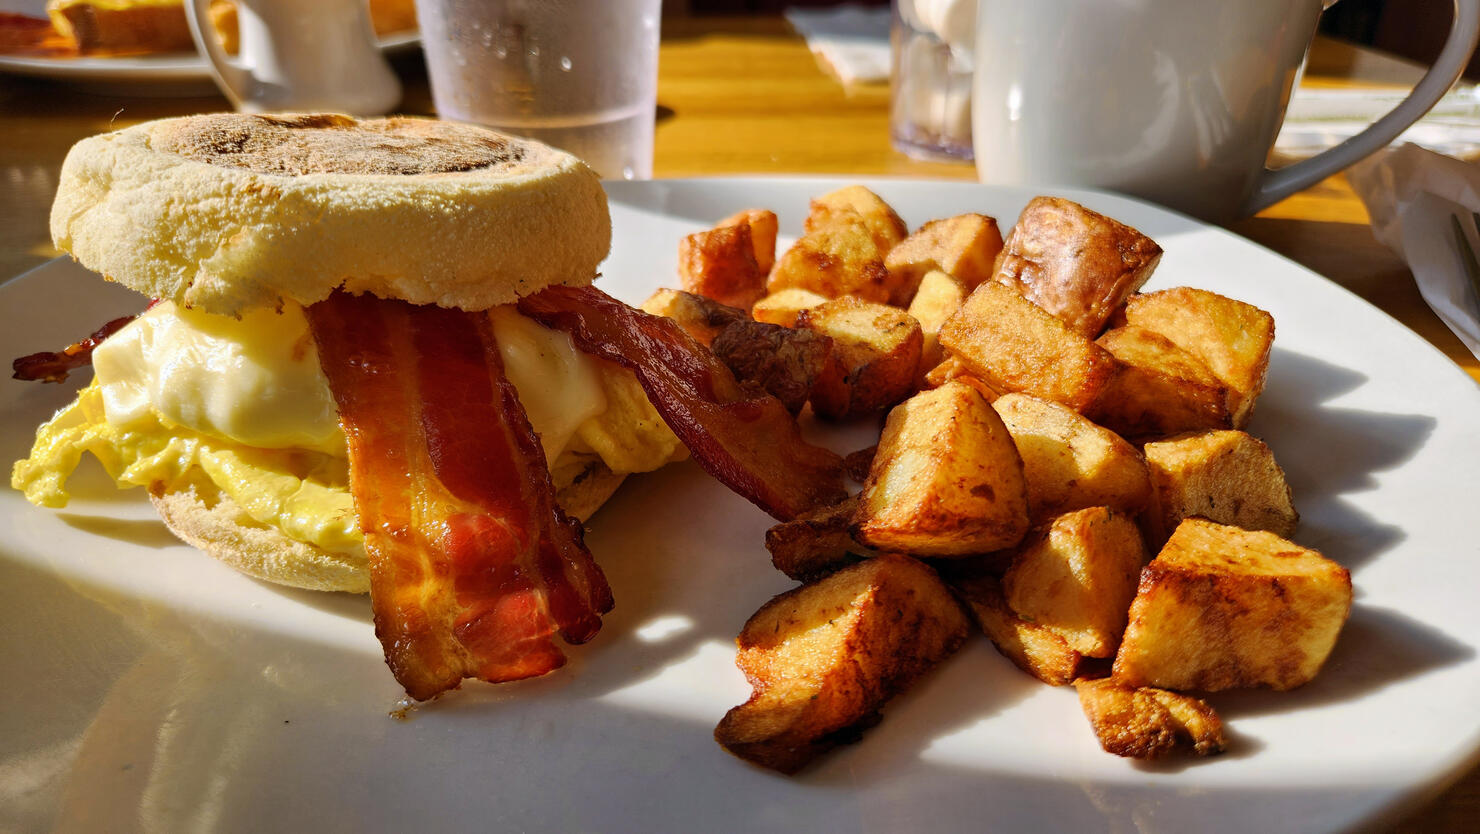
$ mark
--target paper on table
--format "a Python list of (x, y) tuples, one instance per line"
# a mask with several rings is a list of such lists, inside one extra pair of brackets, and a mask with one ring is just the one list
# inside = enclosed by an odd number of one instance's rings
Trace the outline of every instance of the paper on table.
[[(1350, 138), (1396, 107), (1409, 91), (1376, 89), (1333, 89), (1298, 87), (1293, 94), (1274, 149), (1280, 156), (1290, 159), (1306, 158)], [(1405, 131), (1393, 145), (1409, 142), (1446, 154), (1463, 158), (1480, 157), (1480, 88), (1466, 85), (1457, 88), (1446, 95), (1418, 122)]]
[(1374, 235), (1407, 261), (1425, 301), (1470, 350), (1480, 359), (1480, 296), (1468, 264), (1469, 252), (1480, 253), (1480, 231), (1476, 227), (1474, 212), (1480, 212), (1480, 167), (1411, 144), (1377, 154), (1350, 169), (1347, 177), (1370, 213)]
[(886, 81), (890, 75), (890, 33), (891, 11), (888, 7), (863, 7), (852, 4), (822, 9), (791, 8), (785, 11), (785, 17), (806, 41), (809, 48), (844, 83)]

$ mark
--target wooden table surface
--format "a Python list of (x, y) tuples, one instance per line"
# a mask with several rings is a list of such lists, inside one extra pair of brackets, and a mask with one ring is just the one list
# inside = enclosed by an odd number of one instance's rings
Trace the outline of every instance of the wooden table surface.
[[(659, 115), (654, 164), (656, 177), (769, 173), (888, 175), (969, 180), (975, 177), (970, 165), (915, 161), (891, 149), (887, 133), (888, 85), (843, 86), (822, 72), (804, 45), (779, 18), (666, 18), (660, 60)], [(0, 279), (55, 258), (47, 232), (47, 216), (61, 162), (69, 146), (84, 136), (154, 118), (229, 108), (219, 95), (154, 98), (103, 95), (60, 84), (6, 77), (0, 83)], [(1229, 228), (1299, 263), (1361, 295), (1423, 336), (1480, 381), (1480, 364), (1424, 304), (1404, 263), (1372, 237), (1365, 210), (1342, 176), (1335, 176)], [(1410, 84), (1419, 72), (1409, 64), (1318, 38), (1303, 84), (1338, 86)], [(1480, 772), (1478, 768), (1391, 830), (1405, 832), (1480, 831)], [(418, 53), (395, 60), (408, 86), (402, 112), (431, 115), (432, 107)]]

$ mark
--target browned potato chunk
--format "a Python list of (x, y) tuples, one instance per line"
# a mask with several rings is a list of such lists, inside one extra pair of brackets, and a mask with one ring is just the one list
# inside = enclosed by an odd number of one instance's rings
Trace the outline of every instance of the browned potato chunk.
[(1122, 363), (1118, 372), (1087, 413), (1092, 419), (1125, 437), (1139, 439), (1158, 438), (1185, 431), (1231, 426), (1229, 403), (1230, 392), (1200, 360), (1184, 351), (1160, 334), (1132, 326), (1108, 330), (1097, 342)]
[(1073, 202), (1056, 197), (1037, 197), (1026, 206), (1009, 234), (997, 264), (995, 280), (1020, 292), (1023, 296), (1064, 321), (1071, 330), (1088, 339), (1096, 338), (1117, 308), (1149, 278), (1163, 251), (1142, 233)]
[(1006, 427), (987, 401), (972, 386), (954, 380), (934, 390), (918, 394), (890, 411), (851, 532), (860, 542), (880, 549), (935, 556), (960, 556), (1002, 549), (1017, 544), (1027, 530), (1027, 499), (1021, 459)]
[(827, 301), (828, 297), (812, 291), (795, 287), (772, 292), (755, 302), (751, 309), (751, 317), (757, 321), (788, 327), (795, 327), (797, 319), (802, 311), (819, 305)]
[(1180, 746), (1202, 756), (1222, 753), (1226, 747), (1222, 722), (1215, 711), (1205, 702), (1194, 697), (1156, 688), (1131, 688), (1111, 679), (1089, 680), (1082, 679), (1074, 682), (1081, 704), (1103, 748), (1108, 752), (1124, 757), (1146, 759), (1159, 758)]
[(737, 664), (754, 687), (749, 701), (729, 711), (715, 729), (715, 739), (732, 753), (755, 764), (793, 774), (818, 756), (876, 722), (883, 705), (959, 648), (970, 628), (960, 605), (937, 576), (925, 565), (903, 556), (883, 554), (772, 599), (748, 620), (738, 639)]
[(778, 219), (774, 212), (762, 209), (748, 209), (739, 212), (717, 223), (715, 227), (720, 228), (744, 225), (749, 227), (756, 264), (763, 274), (769, 273), (774, 264), (776, 244), (778, 233)]
[(648, 313), (672, 319), (692, 337), (703, 344), (710, 345), (721, 330), (733, 323), (746, 320), (745, 312), (701, 295), (670, 289), (659, 289), (643, 302), (641, 309)]
[(1130, 297), (1124, 309), (1126, 323), (1162, 334), (1179, 347), (1199, 359), (1231, 390), (1230, 406), (1233, 428), (1240, 428), (1248, 424), (1256, 400), (1263, 389), (1274, 337), (1274, 321), (1270, 314), (1254, 306), (1203, 290), (1182, 287)]
[(1064, 406), (1021, 394), (1006, 394), (992, 402), (1012, 436), (1022, 458), (1027, 485), (1030, 520), (1033, 524), (1043, 523), (1062, 513), (1089, 507), (1103, 506), (1135, 514), (1146, 508), (1151, 494), (1146, 461), (1138, 450), (1116, 434), (1096, 424)]
[(944, 360), (944, 352), (939, 343), (938, 333), (945, 321), (961, 307), (969, 291), (963, 282), (942, 271), (934, 270), (923, 275), (907, 312), (920, 323), (923, 339), (919, 373), (922, 377)]
[(1063, 322), (1001, 283), (987, 281), (974, 290), (960, 310), (943, 324), (939, 336), (941, 345), (991, 388), (1004, 392), (1021, 392), (1063, 404), (1083, 414), (1113, 377), (1117, 363), (1108, 351), (1068, 328)]
[(811, 201), (809, 214), (804, 223), (804, 232), (808, 233), (833, 225), (861, 220), (868, 229), (882, 255), (908, 237), (908, 227), (893, 209), (875, 193), (860, 184), (836, 190)]
[(771, 554), (773, 565), (788, 577), (801, 581), (815, 580), (857, 561), (867, 550), (857, 543), (847, 531), (858, 504), (858, 498), (854, 497), (835, 505), (822, 508), (793, 520), (779, 523), (767, 530), (764, 544)]
[(833, 391), (844, 386), (844, 369), (838, 360), (832, 339), (811, 330), (792, 329), (760, 322), (745, 320), (730, 323), (714, 337), (711, 347), (714, 353), (742, 382), (753, 383), (781, 401), (792, 414), (799, 413), (814, 391)]
[(1200, 519), (1183, 520), (1160, 553), (1142, 572), (1137, 595), (1131, 606), (1129, 624), (1114, 664), (1114, 678), (1125, 685), (1208, 691), (1263, 686), (1283, 691), (1304, 684), (1315, 675), (1332, 649), (1349, 612), (1353, 593), (1348, 570), (1318, 554), (1265, 531), (1248, 531)]
[(766, 275), (758, 266), (749, 225), (742, 224), (698, 232), (682, 238), (679, 243), (678, 268), (681, 288), (685, 291), (705, 296), (730, 306), (747, 309), (765, 293)]
[(958, 594), (967, 604), (976, 622), (1000, 652), (1025, 672), (1054, 687), (1072, 683), (1079, 672), (1082, 655), (1074, 650), (1062, 636), (1043, 626), (1023, 619), (1015, 614), (1006, 603), (999, 581), (992, 576), (980, 576), (952, 583)]
[(944, 271), (958, 280), (968, 291), (992, 276), (996, 258), (1004, 246), (996, 219), (980, 214), (966, 214), (944, 219), (931, 221), (886, 253), (885, 265), (903, 287), (918, 287), (923, 277), (931, 271)]
[(823, 417), (839, 419), (881, 411), (902, 400), (915, 390), (923, 335), (918, 322), (905, 312), (895, 307), (843, 297), (803, 311), (798, 318), (798, 328), (815, 332), (831, 338), (845, 385), (814, 388), (811, 401), (816, 412)]
[(1291, 492), (1283, 472), (1265, 443), (1239, 430), (1221, 430), (1184, 435), (1144, 445), (1153, 493), (1147, 521), (1148, 534), (1154, 542), (1161, 542), (1185, 518), (1197, 516), (1250, 530), (1265, 530), (1287, 538), (1294, 534), (1299, 518), (1293, 506)]
[(892, 280), (883, 262), (884, 254), (862, 217), (841, 215), (838, 221), (805, 233), (795, 244), (778, 257), (766, 283), (766, 291), (771, 293), (790, 288), (805, 289), (830, 298), (849, 296), (880, 303), (889, 303), (895, 294)]
[(1043, 626), (1062, 636), (1074, 650), (1088, 657), (1111, 657), (1126, 627), (1128, 610), (1136, 592), (1137, 578), (1146, 558), (1139, 531), (1131, 518), (1100, 506), (1058, 516), (1049, 527), (1022, 544), (1003, 578), (1003, 589), (1010, 608), (1022, 618)]

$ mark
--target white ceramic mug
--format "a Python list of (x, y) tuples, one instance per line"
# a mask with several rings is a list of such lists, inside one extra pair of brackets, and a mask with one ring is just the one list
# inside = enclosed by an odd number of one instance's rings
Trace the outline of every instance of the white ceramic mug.
[(1480, 0), (1454, 0), (1456, 12), (1451, 34), (1439, 58), (1406, 100), (1363, 132), (1310, 159), (1274, 170), (1264, 168), (1324, 4), (1317, 0), (979, 0), (972, 105), (973, 148), (980, 180), (994, 184), (1090, 186), (1129, 193), (1217, 222), (1247, 216), (1354, 163), (1389, 143), (1431, 108), (1461, 74), (1480, 36)]
[(211, 25), (208, 10), (210, 0), (187, 0), (185, 7), (197, 49), (208, 62), (219, 87), (237, 110), (244, 112), (300, 111), (331, 111), (359, 115), (379, 115), (390, 111), (400, 102), (400, 83), (380, 51), (365, 0), (237, 0), (239, 28), (239, 54), (234, 59), (223, 50)]

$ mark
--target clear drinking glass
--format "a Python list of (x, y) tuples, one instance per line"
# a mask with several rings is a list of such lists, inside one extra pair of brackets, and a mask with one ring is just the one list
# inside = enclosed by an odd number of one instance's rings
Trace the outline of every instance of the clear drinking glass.
[(894, 0), (891, 34), (891, 137), (895, 148), (917, 158), (972, 160), (971, 115), (972, 55), (975, 20), (975, 0)]
[(441, 118), (477, 123), (541, 141), (579, 156), (605, 178), (642, 179), (651, 178), (656, 107), (657, 56), (661, 0), (417, 0), (417, 9), (435, 106)]

